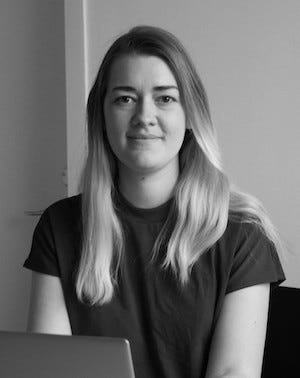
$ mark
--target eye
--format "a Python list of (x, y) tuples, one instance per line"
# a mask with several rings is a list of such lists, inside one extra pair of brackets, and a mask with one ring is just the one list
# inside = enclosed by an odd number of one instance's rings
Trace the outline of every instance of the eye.
[(129, 104), (133, 101), (135, 100), (132, 97), (128, 96), (124, 96), (126, 95), (118, 97), (114, 101), (114, 103), (121, 104), (125, 104), (125, 105)]
[(166, 104), (171, 103), (176, 101), (176, 99), (174, 97), (166, 95), (162, 96), (159, 97), (161, 103), (162, 102), (164, 104)]

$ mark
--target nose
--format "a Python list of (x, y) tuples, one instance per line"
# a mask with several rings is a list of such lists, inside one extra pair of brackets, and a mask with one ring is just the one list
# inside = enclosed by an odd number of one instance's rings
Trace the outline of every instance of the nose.
[(148, 126), (155, 125), (156, 121), (156, 109), (155, 105), (151, 99), (143, 98), (137, 102), (137, 105), (135, 109), (135, 112), (132, 119), (133, 125)]

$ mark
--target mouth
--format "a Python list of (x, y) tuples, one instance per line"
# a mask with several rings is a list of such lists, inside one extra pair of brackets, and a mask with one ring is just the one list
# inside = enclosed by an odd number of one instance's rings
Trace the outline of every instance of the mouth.
[(128, 136), (129, 139), (140, 140), (146, 140), (161, 139), (160, 137), (152, 135), (145, 136), (141, 135), (136, 135), (138, 136)]
[(129, 139), (137, 141), (149, 141), (158, 139), (160, 138), (152, 138), (136, 137), (129, 137)]

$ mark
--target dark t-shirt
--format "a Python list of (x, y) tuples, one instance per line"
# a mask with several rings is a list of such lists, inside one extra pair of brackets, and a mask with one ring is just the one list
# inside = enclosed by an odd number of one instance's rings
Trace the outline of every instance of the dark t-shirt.
[(152, 209), (137, 209), (119, 193), (116, 200), (119, 215), (125, 230), (126, 246), (119, 279), (119, 285), (111, 302), (100, 307), (92, 306), (79, 302), (76, 296), (74, 282), (75, 276), (74, 272), (79, 261), (81, 234), (81, 195), (75, 196), (58, 201), (46, 209), (39, 221), (34, 232), (31, 251), (23, 266), (35, 271), (60, 277), (73, 334), (124, 337), (130, 341), (136, 378), (165, 378), (204, 377), (207, 363), (212, 333), (226, 293), (253, 285), (270, 282), (272, 287), (276, 286), (285, 279), (281, 265), (273, 245), (255, 225), (229, 221), (225, 232), (212, 248), (198, 259), (192, 270), (190, 279), (186, 287), (181, 287), (171, 272), (162, 270), (157, 262), (151, 263), (151, 249), (167, 217), (173, 198), (160, 206)]

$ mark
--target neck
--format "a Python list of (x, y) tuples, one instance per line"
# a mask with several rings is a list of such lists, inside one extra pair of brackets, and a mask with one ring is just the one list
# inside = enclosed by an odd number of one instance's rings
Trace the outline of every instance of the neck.
[(157, 207), (164, 203), (172, 197), (179, 173), (179, 164), (171, 165), (155, 172), (144, 174), (130, 171), (123, 166), (119, 171), (119, 189), (123, 196), (133, 205), (138, 208), (144, 208), (144, 209)]

